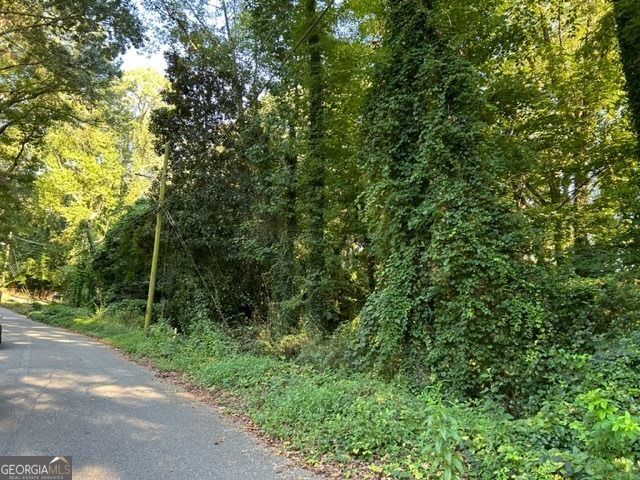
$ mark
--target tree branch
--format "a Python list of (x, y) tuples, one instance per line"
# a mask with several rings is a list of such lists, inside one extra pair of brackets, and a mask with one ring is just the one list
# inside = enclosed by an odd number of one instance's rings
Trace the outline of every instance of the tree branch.
[(527, 190), (535, 197), (538, 202), (544, 206), (550, 205), (549, 204), (549, 202), (529, 183), (524, 181), (524, 185)]
[(582, 189), (589, 185), (593, 179), (610, 169), (611, 165), (606, 165), (593, 172), (590, 176), (574, 189), (573, 193), (569, 196), (557, 207), (556, 206), (556, 211), (560, 210), (563, 207), (568, 203), (575, 200), (575, 199)]

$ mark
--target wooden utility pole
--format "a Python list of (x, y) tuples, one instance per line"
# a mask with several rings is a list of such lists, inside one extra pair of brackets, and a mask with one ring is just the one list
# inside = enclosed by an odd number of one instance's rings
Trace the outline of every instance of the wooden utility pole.
[(2, 302), (3, 295), (6, 287), (5, 280), (6, 282), (6, 272), (8, 265), (10, 249), (10, 242), (12, 238), (12, 232), (9, 232), (8, 239), (6, 244), (3, 242), (5, 249), (2, 267), (1, 283), (0, 288), (0, 302)]
[(157, 268), (160, 245), (160, 239), (162, 223), (164, 200), (166, 177), (169, 153), (169, 142), (165, 144), (164, 156), (159, 195), (154, 244), (154, 248), (153, 252), (147, 303), (145, 315), (144, 329), (145, 335), (150, 325), (152, 316), (152, 312), (157, 274)]

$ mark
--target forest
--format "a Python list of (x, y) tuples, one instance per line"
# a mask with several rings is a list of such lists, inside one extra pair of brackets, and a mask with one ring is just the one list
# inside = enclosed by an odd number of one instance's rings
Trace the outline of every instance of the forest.
[[(243, 396), (246, 410), (261, 429), (289, 445), (311, 468), (332, 465), (346, 478), (637, 479), (640, 473), (640, 3), (635, 0), (143, 0), (0, 0), (0, 239), (3, 291), (54, 301), (33, 303), (34, 318), (89, 331), (164, 367), (189, 372), (195, 382)], [(157, 216), (163, 218), (152, 329), (142, 331)], [(164, 51), (165, 76), (152, 69), (121, 70), (121, 56), (130, 48)], [(168, 147), (165, 200), (158, 202), (164, 145)]]

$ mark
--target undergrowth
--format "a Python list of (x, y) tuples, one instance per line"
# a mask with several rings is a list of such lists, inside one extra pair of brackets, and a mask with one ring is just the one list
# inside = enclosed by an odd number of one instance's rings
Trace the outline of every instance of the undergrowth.
[(197, 324), (187, 336), (161, 323), (152, 326), (147, 337), (142, 331), (138, 304), (95, 312), (53, 304), (30, 313), (34, 319), (99, 337), (137, 357), (149, 359), (160, 368), (187, 372), (195, 383), (211, 388), (222, 388), (244, 398), (241, 406), (264, 431), (300, 452), (310, 464), (332, 461), (344, 463), (347, 474), (357, 464), (360, 478), (471, 479), (584, 479), (629, 480), (640, 478), (640, 391), (637, 372), (640, 365), (640, 336), (637, 332), (615, 340), (601, 338), (599, 349), (593, 355), (570, 355), (563, 351), (553, 352), (561, 368), (548, 383), (553, 386), (540, 393), (527, 413), (515, 418), (501, 403), (488, 397), (477, 401), (455, 402), (444, 398), (436, 384), (417, 391), (398, 381), (392, 383), (336, 369), (322, 369), (309, 363), (245, 352), (222, 329), (203, 323)]

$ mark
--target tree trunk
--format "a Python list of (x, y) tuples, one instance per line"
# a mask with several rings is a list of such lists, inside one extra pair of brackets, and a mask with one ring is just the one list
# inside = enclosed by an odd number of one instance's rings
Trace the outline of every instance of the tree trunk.
[(634, 127), (640, 148), (640, 20), (640, 2), (637, 0), (613, 0), (614, 11), (616, 20), (618, 41), (619, 43), (623, 70), (626, 78), (626, 88), (629, 100), (629, 106), (631, 113)]
[[(307, 315), (312, 324), (327, 331), (330, 327), (330, 318), (326, 304), (325, 293), (325, 217), (324, 213), (325, 205), (325, 196), (324, 192), (325, 184), (324, 145), (325, 130), (323, 97), (324, 93), (323, 65), (320, 41), (319, 25), (315, 25), (307, 39), (308, 56), (308, 78), (309, 110), (308, 114), (309, 130), (309, 139), (307, 161), (307, 178), (306, 193), (308, 197), (308, 257), (306, 277), (307, 281)], [(316, 0), (306, 0), (305, 7), (308, 23), (311, 28), (316, 19)]]
[[(278, 307), (282, 322), (282, 326), (288, 329), (296, 326), (296, 311), (286, 302), (291, 300), (295, 294), (295, 242), (298, 231), (297, 210), (297, 181), (298, 159), (295, 151), (289, 151), (284, 158), (285, 174), (287, 178), (286, 197), (284, 216), (284, 230), (281, 238), (283, 251), (282, 265), (279, 269), (280, 275), (276, 282)], [(296, 127), (290, 124), (289, 135), (293, 140), (296, 135)]]

